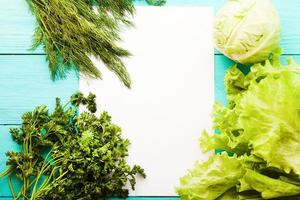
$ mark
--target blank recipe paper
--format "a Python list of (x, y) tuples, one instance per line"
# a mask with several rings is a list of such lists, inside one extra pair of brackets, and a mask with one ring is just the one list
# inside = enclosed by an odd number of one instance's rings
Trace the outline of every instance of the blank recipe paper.
[(136, 190), (131, 192), (131, 196), (176, 196), (175, 188), (179, 183), (179, 178), (186, 174), (186, 170), (192, 167), (196, 159), (205, 159), (199, 148), (198, 139), (203, 129), (211, 129), (210, 114), (214, 100), (214, 73), (212, 33), (213, 19), (213, 8), (209, 7), (137, 7), (136, 14), (133, 21), (136, 27), (123, 30), (122, 35), (123, 39), (122, 46), (130, 50), (133, 56), (125, 61), (133, 83), (132, 88), (128, 89), (117, 80), (116, 76), (95, 59), (97, 66), (101, 69), (104, 81), (80, 78), (80, 90), (86, 93), (91, 92), (97, 94), (98, 115), (103, 111), (108, 111), (112, 117), (113, 122), (121, 126), (123, 136), (131, 141), (130, 151), (128, 161), (133, 164), (139, 164), (144, 168), (147, 175), (146, 179), (139, 178)]

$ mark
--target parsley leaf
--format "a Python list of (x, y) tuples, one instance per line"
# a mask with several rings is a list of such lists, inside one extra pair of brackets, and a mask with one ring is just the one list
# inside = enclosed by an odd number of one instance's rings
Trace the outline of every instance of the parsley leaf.
[[(10, 131), (13, 139), (21, 146), (21, 152), (7, 152), (8, 159), (7, 164), (10, 167), (0, 175), (0, 177), (8, 176), (9, 180), (12, 176), (16, 176), (23, 184), (21, 190), (15, 193), (14, 188), (10, 184), (12, 193), (15, 198), (48, 200), (55, 199), (78, 199), (87, 200), (104, 199), (108, 197), (124, 197), (128, 196), (128, 189), (125, 187), (128, 182), (133, 190), (136, 183), (136, 175), (140, 175), (145, 178), (146, 176), (144, 170), (138, 165), (131, 166), (125, 161), (128, 154), (129, 140), (123, 138), (120, 127), (112, 123), (111, 118), (107, 112), (103, 112), (98, 118), (94, 113), (96, 112), (96, 96), (90, 93), (86, 98), (82, 93), (78, 92), (72, 96), (69, 103), (62, 107), (60, 100), (56, 98), (56, 107), (53, 113), (49, 114), (47, 106), (39, 106), (31, 112), (25, 113), (22, 118), (23, 122), (20, 129), (15, 128)], [(85, 105), (89, 110), (78, 115), (78, 105)], [(44, 153), (50, 150), (46, 157)]]

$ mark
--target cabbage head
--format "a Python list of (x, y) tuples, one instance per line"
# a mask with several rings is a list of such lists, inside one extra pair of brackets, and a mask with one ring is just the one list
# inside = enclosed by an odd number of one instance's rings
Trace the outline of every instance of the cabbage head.
[(271, 53), (278, 49), (280, 40), (281, 32), (280, 22), (278, 14), (275, 8), (272, 4), (271, 0), (230, 0), (217, 12), (214, 27), (214, 40), (215, 46), (218, 50), (231, 59), (239, 63), (246, 64), (252, 64), (264, 61), (269, 57)]

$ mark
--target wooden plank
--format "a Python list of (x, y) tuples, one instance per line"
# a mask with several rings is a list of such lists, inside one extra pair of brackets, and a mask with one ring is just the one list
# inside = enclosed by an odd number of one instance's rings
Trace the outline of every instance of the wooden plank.
[(51, 109), (55, 104), (55, 97), (61, 97), (64, 102), (68, 101), (69, 97), (79, 88), (79, 80), (75, 73), (71, 73), (66, 80), (51, 82), (47, 64), (44, 55), (27, 55), (29, 56), (21, 55), (16, 56), (14, 55), (2, 55), (0, 58), (0, 86), (1, 90), (0, 101), (0, 124), (19, 124), (22, 113), (32, 110), (35, 106), (42, 104), (49, 105)]
[[(71, 91), (77, 90), (78, 86), (78, 79), (73, 75), (66, 81), (62, 81), (52, 84), (49, 78), (48, 68), (43, 56), (0, 56), (0, 85), (2, 93), (0, 100), (0, 123), (11, 124), (20, 123), (18, 118), (23, 111), (31, 110), (34, 106), (42, 103), (49, 104), (53, 104), (55, 96), (64, 96), (65, 101), (71, 95)], [(32, 30), (34, 29), (34, 19), (29, 12), (25, 0), (1, 0), (4, 6), (0, 6), (0, 53), (5, 54), (13, 54), (32, 53), (27, 50), (31, 43)], [(294, 0), (289, 0), (285, 1), (279, 0), (274, 0), (273, 2), (279, 10), (283, 26), (283, 37), (282, 46), (287, 54), (299, 54), (300, 44), (299, 36), (300, 29), (298, 28), (300, 1)], [(217, 55), (215, 58), (215, 80), (216, 100), (225, 103), (225, 99), (223, 79), (226, 70), (233, 63), (223, 56)], [(4, 146), (1, 143), (0, 154), (0, 168), (3, 168), (4, 152), (10, 149), (18, 149), (10, 139), (8, 132), (8, 126), (0, 126), (0, 141), (5, 141)], [(183, 5), (187, 6), (204, 5), (214, 5), (216, 9), (226, 0), (168, 0), (168, 5)], [(0, 196), (10, 196), (7, 187), (4, 194), (1, 193), (6, 184), (0, 181)], [(147, 200), (154, 199), (158, 200), (162, 198), (140, 198), (136, 197), (131, 199)], [(146, 5), (141, 0), (136, 5)], [(34, 53), (42, 53), (44, 52), (40, 49)], [(300, 57), (296, 55), (296, 60), (300, 61)], [(1, 199), (12, 199), (7, 197)], [(26, 87), (23, 85), (32, 85)], [(175, 198), (169, 198), (170, 200)]]
[(126, 199), (130, 200), (178, 200), (181, 198), (177, 197), (131, 197)]
[[(21, 55), (15, 56), (2, 56), (0, 58), (0, 86), (1, 90), (0, 103), (0, 124), (19, 124), (21, 115), (25, 112), (31, 110), (36, 106), (42, 104), (50, 105), (53, 109), (55, 97), (62, 97), (63, 101), (67, 101), (74, 91), (78, 90), (79, 86), (78, 78), (72, 73), (67, 80), (52, 82), (49, 77), (49, 73), (45, 59), (43, 55), (35, 55), (25, 56)], [(224, 104), (226, 103), (226, 97), (224, 91), (224, 86), (223, 79), (227, 68), (234, 63), (222, 55), (215, 55), (215, 92), (216, 100)], [(300, 56), (295, 56), (296, 60), (300, 61)]]
[[(181, 198), (177, 197), (131, 197), (127, 198), (127, 200), (178, 200)], [(13, 200), (13, 198), (12, 197), (0, 196), (0, 199), (3, 200)], [(122, 199), (120, 198), (114, 198), (109, 200), (124, 200), (122, 197)]]
[[(1, 0), (0, 11), (0, 53), (32, 53), (28, 49), (30, 48), (32, 39), (31, 38), (35, 25), (35, 20), (30, 12), (27, 4), (25, 0)], [(38, 49), (35, 53), (43, 53), (42, 49)]]
[[(2, 64), (3, 60), (7, 59), (6, 63), (8, 64), (12, 62), (10, 70), (6, 70), (5, 74), (3, 69), (9, 69), (6, 67), (0, 68), (0, 87), (5, 89), (3, 92), (4, 96), (1, 96), (0, 101), (0, 113), (1, 121), (5, 120), (9, 122), (19, 123), (20, 121), (17, 119), (24, 110), (29, 110), (36, 105), (44, 101), (45, 104), (53, 104), (53, 100), (54, 96), (61, 96), (66, 91), (69, 95), (65, 95), (65, 99), (70, 95), (70, 87), (73, 88), (72, 84), (77, 85), (78, 84), (77, 79), (74, 80), (62, 81), (69, 84), (65, 84), (67, 90), (62, 89), (62, 82), (58, 88), (48, 83), (49, 85), (42, 84), (40, 87), (23, 87), (22, 91), (17, 88), (22, 88), (21, 85), (39, 83), (49, 79), (44, 76), (48, 76), (45, 63), (41, 65), (37, 65), (37, 62), (43, 62), (43, 56), (0, 56), (0, 66), (6, 66)], [(227, 69), (234, 63), (222, 55), (215, 55), (215, 96), (217, 101), (226, 104), (226, 96), (224, 92), (224, 84), (223, 80)], [(11, 139), (8, 131), (10, 127), (16, 127), (14, 126), (10, 126), (0, 125), (0, 141), (6, 141), (1, 143), (0, 154), (0, 170), (2, 171), (6, 168), (5, 163), (6, 159), (5, 152), (9, 150), (17, 150), (18, 147)], [(9, 187), (8, 189), (7, 179), (0, 179), (0, 196), (10, 196)], [(19, 70), (13, 66), (20, 66), (21, 61), (25, 66), (19, 69), (23, 69), (25, 67), (29, 67), (34, 75), (29, 76), (30, 74), (22, 72), (16, 75), (8, 76), (10, 71), (15, 73), (15, 70)], [(49, 96), (44, 98), (35, 96), (32, 94), (40, 91), (49, 91)], [(128, 198), (131, 200), (150, 200), (152, 199), (159, 200), (162, 198), (143, 198), (143, 199), (135, 197), (136, 198)], [(1, 84), (9, 82), (17, 86), (8, 88)], [(296, 61), (300, 62), (300, 55), (294, 56)], [(289, 56), (282, 56), (282, 63), (288, 57)], [(174, 200), (178, 198), (164, 198), (164, 200)], [(8, 106), (7, 112), (2, 111), (1, 108), (5, 108)], [(25, 88), (34, 88), (32, 93)], [(28, 65), (28, 60), (30, 60), (33, 65)], [(30, 77), (25, 79), (19, 76)], [(15, 96), (16, 94), (20, 94), (17, 99)], [(41, 75), (42, 78), (35, 79)], [(58, 89), (57, 93), (52, 91)], [(39, 66), (35, 68), (29, 66)], [(15, 105), (20, 105), (16, 109)], [(13, 182), (17, 187), (17, 182)], [(4, 73), (6, 76), (1, 77)], [(6, 103), (6, 107), (2, 105)], [(13, 108), (13, 112), (9, 111)], [(6, 118), (8, 117), (12, 117), (12, 119)], [(21, 98), (22, 95), (26, 95)], [(2, 79), (5, 78), (5, 81)]]
[[(5, 153), (8, 151), (19, 151), (19, 147), (12, 139), (9, 133), (9, 129), (12, 128), (16, 128), (20, 126), (2, 125), (0, 125), (0, 141), (6, 141), (1, 143), (0, 154), (0, 173), (7, 169), (6, 163), (7, 157), (6, 159)], [(5, 178), (0, 179), (0, 199), (3, 200), (7, 200), (12, 199), (10, 190), (8, 185), (8, 181), (7, 177), (3, 177)], [(127, 200), (179, 200), (179, 198), (177, 197), (129, 197), (131, 198), (127, 198)], [(18, 191), (21, 185), (21, 183), (15, 179), (13, 179), (13, 183), (15, 191)], [(122, 199), (116, 198), (111, 198), (111, 200), (120, 200)]]
[[(131, 197), (127, 198), (127, 200), (178, 200), (181, 198), (177, 197)], [(0, 199), (3, 200), (13, 200), (13, 198), (11, 197), (4, 196), (0, 196)], [(122, 198), (123, 199), (119, 198), (114, 198), (112, 199), (108, 199), (111, 200), (125, 200)]]
[[(177, 197), (128, 197), (130, 198), (126, 198), (126, 200), (178, 200), (181, 198)], [(3, 200), (12, 200), (14, 199), (10, 196), (0, 196), (0, 199)], [(108, 200), (124, 200), (124, 198), (108, 198)]]
[[(78, 89), (78, 81), (76, 77), (71, 77), (67, 80), (58, 82), (52, 84), (48, 76), (47, 66), (44, 60), (44, 56), (0, 56), (0, 87), (3, 91), (0, 100), (0, 119), (1, 123), (20, 123), (19, 118), (23, 112), (30, 110), (37, 105), (43, 103), (49, 105), (53, 105), (55, 96), (63, 96), (65, 101), (73, 93), (71, 92)], [(226, 71), (233, 63), (225, 57), (221, 55), (215, 55), (215, 94), (216, 100), (224, 104), (226, 103), (226, 96), (224, 92), (224, 83), (223, 81)], [(0, 154), (0, 169), (1, 171), (5, 169), (5, 160), (6, 162), (5, 152), (9, 150), (17, 150), (18, 146), (11, 140), (8, 130), (11, 125), (8, 126), (0, 125), (0, 141), (6, 141), (1, 143)], [(2, 179), (0, 182), (0, 196), (8, 196), (10, 195), (7, 184), (7, 179)], [(300, 54), (294, 57), (296, 61), (300, 62)], [(282, 60), (283, 62), (288, 56), (283, 56)], [(29, 87), (21, 87), (25, 85)], [(22, 62), (23, 67), (20, 67)]]
[[(25, 0), (1, 0), (1, 4), (0, 9), (0, 54), (27, 54), (32, 52), (28, 50), (31, 44), (31, 38), (35, 25), (35, 20), (29, 10)], [(283, 37), (281, 45), (285, 50), (285, 54), (296, 54), (300, 53), (300, 29), (298, 25), (300, 17), (300, 0), (289, 0), (285, 1), (279, 0), (273, 0), (274, 3), (278, 10), (282, 21)], [(167, 6), (213, 6), (217, 11), (226, 0), (167, 0)], [(144, 0), (136, 0), (135, 5), (146, 5)], [(33, 53), (44, 53), (41, 47)]]
[[(19, 147), (12, 139), (10, 135), (9, 130), (11, 128), (16, 128), (20, 126), (4, 125), (0, 125), (0, 139), (1, 143), (0, 154), (0, 173), (7, 169), (6, 163), (7, 157), (6, 159), (5, 153), (8, 151), (19, 151)], [(11, 193), (8, 185), (8, 181), (7, 177), (3, 177), (5, 178), (0, 179), (0, 199), (3, 200), (11, 200)], [(179, 198), (177, 197), (133, 197), (129, 198), (126, 199), (130, 200), (179, 200)], [(21, 184), (18, 180), (14, 179), (13, 178), (13, 183), (15, 190), (15, 191), (19, 191)], [(118, 198), (117, 198), (113, 198), (110, 200), (122, 200)]]
[[(6, 159), (5, 153), (8, 151), (17, 151), (19, 150), (19, 146), (13, 141), (9, 133), (9, 128), (15, 128), (18, 126), (10, 126), (0, 125), (0, 139), (1, 143), (0, 154), (0, 173), (7, 169), (6, 163), (7, 157)], [(11, 194), (8, 185), (8, 181), (7, 177), (3, 177), (5, 178), (0, 179), (0, 197), (7, 197), (11, 196)], [(20, 184), (18, 181), (14, 180), (13, 180), (16, 190), (20, 188)]]
[(225, 88), (224, 81), (224, 77), (228, 68), (234, 64), (234, 62), (222, 55), (215, 55), (214, 60), (214, 81), (215, 85), (214, 88), (215, 96), (215, 100), (223, 105), (225, 105), (227, 101), (226, 100)]

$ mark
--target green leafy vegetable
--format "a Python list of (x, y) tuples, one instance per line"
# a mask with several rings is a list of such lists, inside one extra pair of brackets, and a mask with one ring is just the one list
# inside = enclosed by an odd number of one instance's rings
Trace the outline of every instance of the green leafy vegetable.
[[(95, 95), (90, 94), (85, 98), (82, 93), (76, 93), (66, 105), (62, 106), (59, 99), (56, 100), (56, 106), (54, 112), (50, 114), (46, 106), (39, 106), (34, 111), (26, 113), (22, 116), (23, 122), (20, 129), (15, 128), (10, 131), (14, 140), (21, 145), (21, 152), (7, 152), (8, 159), (7, 164), (10, 167), (0, 175), (0, 177), (8, 176), (8, 181), (13, 176), (22, 181), (22, 188), (17, 193), (10, 183), (12, 195), (15, 199), (21, 198), (25, 200), (44, 199), (84, 199), (88, 200), (101, 199), (113, 196), (124, 197), (128, 196), (128, 189), (124, 186), (129, 182), (133, 190), (136, 183), (135, 176), (139, 174), (145, 177), (144, 171), (139, 165), (129, 166), (125, 160), (128, 155), (128, 148), (130, 143), (127, 139), (123, 139), (121, 133), (121, 128), (111, 122), (111, 118), (105, 111), (99, 118), (93, 114), (96, 110)], [(78, 106), (82, 104), (86, 106), (89, 111), (84, 112), (78, 115)], [(50, 150), (48, 157), (44, 153)], [(71, 103), (73, 106), (67, 106)]]
[[(70, 69), (90, 78), (101, 78), (101, 74), (91, 60), (91, 56), (101, 59), (101, 60), (107, 68), (116, 74), (119, 78), (127, 87), (131, 87), (131, 81), (122, 59), (131, 55), (128, 51), (118, 46), (118, 44), (121, 39), (119, 33), (121, 27), (133, 25), (130, 18), (134, 13), (133, 0), (106, 0), (104, 1), (93, 0), (26, 0), (32, 12), (35, 16), (37, 24), (33, 38), (32, 50), (42, 45), (46, 53), (47, 60), (49, 61), (49, 69), (53, 80), (65, 78)], [(160, 6), (164, 4), (166, 0), (147, 0), (148, 4)]]
[[(0, 177), (8, 176), (9, 183), (12, 175), (14, 176), (22, 182), (22, 186), (20, 191), (16, 192), (11, 184), (9, 185), (11, 192), (15, 199), (23, 198), (24, 199), (37, 199), (41, 193), (45, 192), (51, 188), (50, 184), (55, 179), (61, 179), (63, 176), (53, 176), (61, 160), (58, 156), (56, 160), (50, 159), (50, 161), (48, 156), (44, 158), (42, 152), (51, 146), (52, 142), (47, 138), (48, 136), (43, 136), (42, 134), (46, 127), (53, 126), (50, 122), (50, 117), (46, 106), (39, 106), (31, 112), (25, 113), (22, 117), (23, 122), (20, 129), (15, 128), (9, 129), (12, 137), (21, 147), (21, 152), (14, 152), (10, 151), (6, 153), (8, 158), (7, 163), (9, 167), (6, 171), (1, 174)], [(39, 191), (36, 191), (38, 182), (39, 184), (40, 182)], [(61, 134), (61, 130), (57, 130), (57, 134)], [(46, 176), (46, 178), (42, 180), (42, 176)]]
[[(196, 164), (194, 169), (189, 171), (188, 174), (180, 179), (181, 187), (177, 188), (177, 192), (183, 200), (187, 199), (192, 200), (201, 200), (216, 199), (228, 190), (235, 186), (238, 182), (238, 181), (242, 176), (244, 172), (241, 166), (241, 161), (236, 157), (228, 157), (226, 153), (219, 155), (214, 155), (209, 158), (206, 162)], [(228, 170), (229, 167), (233, 170)]]
[[(234, 149), (244, 144), (244, 153), (251, 151), (252, 154), (262, 158), (267, 162), (269, 166), (276, 167), (283, 170), (288, 174), (293, 170), (296, 174), (300, 174), (298, 154), (300, 151), (300, 138), (299, 134), (300, 122), (299, 110), (300, 104), (298, 100), (300, 96), (300, 69), (298, 65), (291, 61), (288, 66), (284, 67), (276, 65), (272, 65), (268, 60), (264, 65), (258, 64), (252, 66), (251, 71), (244, 79), (243, 85), (246, 88), (237, 93), (230, 95), (232, 108), (223, 108), (222, 112), (217, 108), (215, 118), (215, 128), (220, 130), (223, 134), (224, 142), (234, 153), (241, 154), (242, 152), (238, 152)], [(235, 83), (231, 85), (227, 84), (228, 90), (230, 90), (237, 85)], [(237, 70), (233, 68), (226, 74), (231, 77), (231, 70)], [(293, 152), (286, 148), (292, 148)]]
[(253, 64), (268, 59), (269, 55), (277, 49), (279, 45), (281, 32), (279, 17), (275, 9), (270, 0), (229, 0), (217, 13), (214, 28), (214, 39), (216, 48), (226, 55), (228, 57), (237, 62), (245, 64)]
[(27, 0), (31, 10), (34, 14), (37, 21), (37, 25), (34, 36), (33, 49), (42, 44), (45, 50), (49, 64), (49, 69), (53, 80), (57, 79), (64, 78), (70, 69), (80, 72), (85, 76), (93, 78), (101, 78), (101, 74), (91, 61), (90, 56), (93, 56), (102, 60), (104, 64), (120, 78), (127, 87), (130, 87), (131, 81), (128, 73), (121, 58), (131, 55), (128, 51), (117, 46), (117, 42), (120, 40), (119, 29), (121, 24), (132, 25), (128, 17), (134, 13), (134, 8), (131, 0), (109, 0), (101, 2), (97, 0), (93, 1), (59, 0), (61, 1), (45, 0)]
[(54, 147), (52, 155), (54, 158), (62, 156), (63, 162), (60, 167), (61, 172), (67, 171), (64, 180), (57, 180), (54, 188), (44, 195), (42, 199), (52, 200), (63, 199), (76, 199), (80, 198), (87, 199), (103, 199), (114, 196), (119, 197), (128, 197), (128, 190), (124, 188), (128, 180), (133, 190), (135, 185), (135, 175), (140, 174), (145, 177), (143, 169), (139, 166), (130, 167), (127, 163), (125, 159), (128, 155), (128, 151), (129, 141), (121, 138), (121, 129), (117, 126), (111, 123), (111, 118), (105, 111), (99, 118), (89, 113), (84, 112), (80, 117), (74, 119), (76, 122), (76, 127), (80, 133), (68, 138), (64, 143)]
[(236, 191), (236, 189), (234, 186), (232, 189), (228, 190), (219, 197), (218, 196), (217, 200), (237, 200), (239, 199), (238, 195)]
[[(223, 165), (215, 158), (219, 155), (212, 156), (209, 160), (196, 166), (192, 172), (196, 171), (191, 179), (183, 178), (186, 182), (181, 182), (181, 186), (176, 190), (183, 199), (220, 199), (224, 198), (241, 199), (295, 199), (300, 198), (300, 160), (299, 156), (300, 150), (300, 101), (300, 66), (290, 58), (286, 66), (279, 64), (279, 57), (275, 56), (272, 61), (267, 60), (264, 64), (255, 64), (250, 68), (250, 72), (246, 75), (235, 65), (228, 70), (225, 78), (225, 82), (228, 99), (228, 106), (223, 106), (217, 103), (214, 108), (214, 127), (220, 134), (211, 135), (204, 131), (200, 139), (200, 145), (203, 151), (207, 152), (216, 149), (226, 150), (230, 156), (231, 161), (226, 163), (223, 157)], [(239, 177), (228, 177), (228, 173), (239, 173)], [(211, 168), (203, 168), (208, 163)], [(235, 183), (227, 187), (226, 183)], [(212, 190), (220, 187), (224, 190)], [(221, 156), (229, 157), (224, 152)], [(238, 160), (239, 165), (235, 164), (234, 160)], [(224, 173), (218, 173), (217, 178), (215, 173), (220, 171)], [(204, 175), (206, 181), (202, 180)]]
[(146, 0), (146, 1), (149, 5), (160, 6), (165, 5), (166, 1), (167, 0)]
[(299, 195), (300, 193), (300, 186), (295, 185), (281, 180), (275, 179), (269, 177), (258, 173), (252, 170), (247, 170), (243, 177), (241, 181), (241, 187), (245, 187), (244, 184), (246, 184), (247, 190), (249, 190), (253, 189), (261, 193), (262, 197), (265, 199), (270, 199), (279, 197), (290, 196)]

